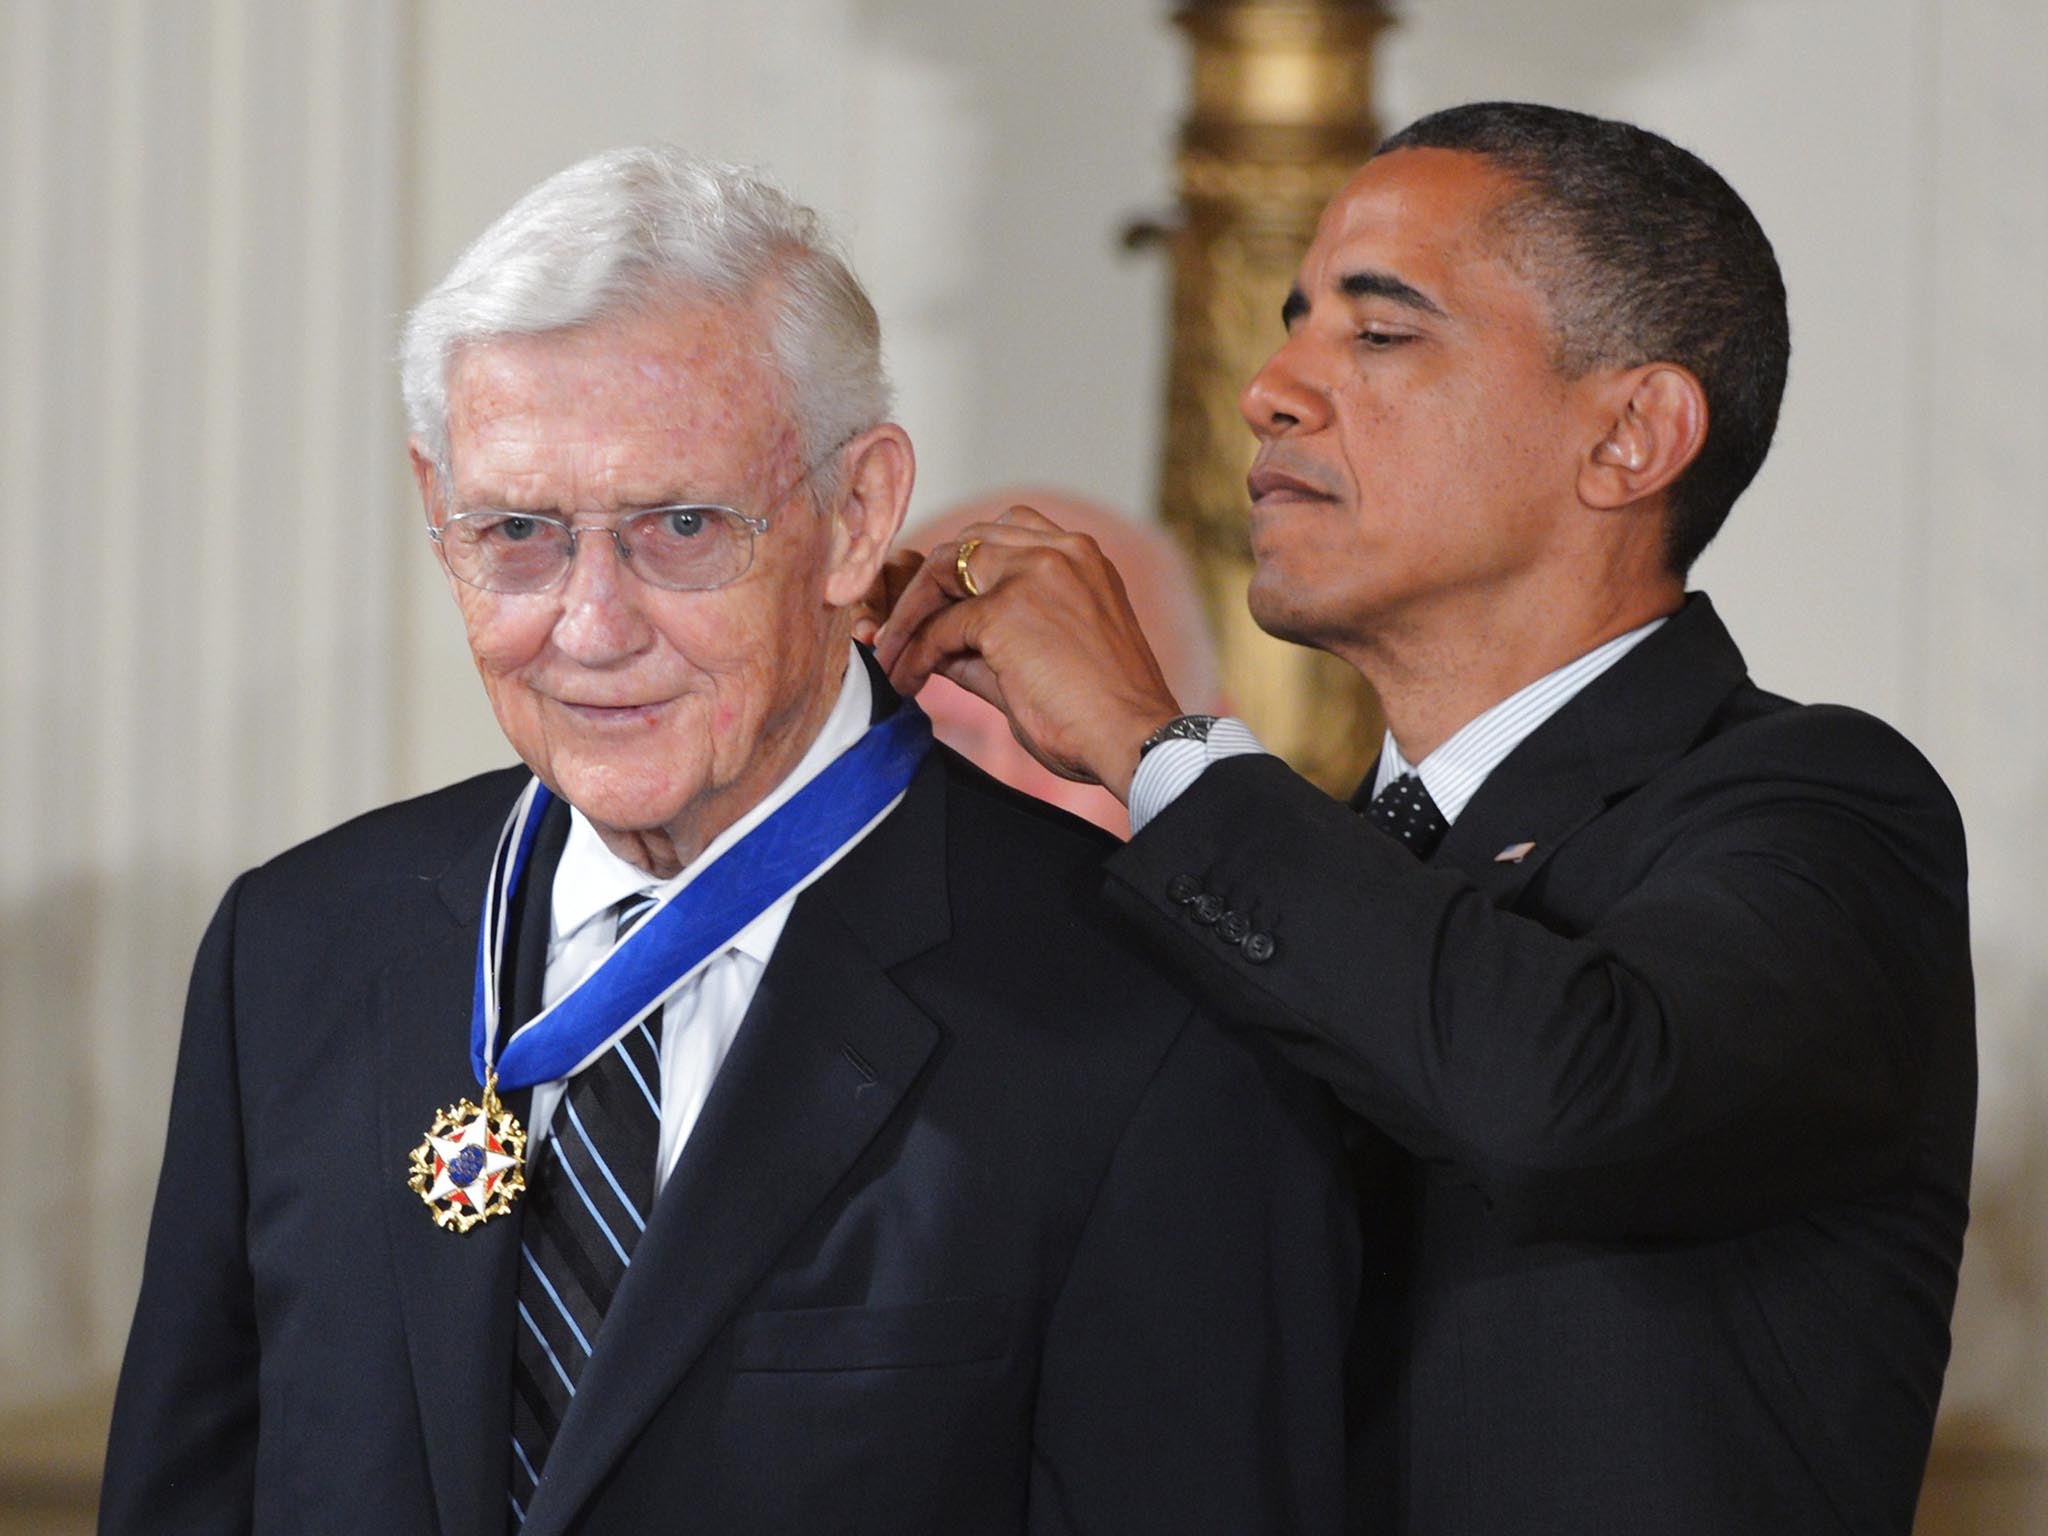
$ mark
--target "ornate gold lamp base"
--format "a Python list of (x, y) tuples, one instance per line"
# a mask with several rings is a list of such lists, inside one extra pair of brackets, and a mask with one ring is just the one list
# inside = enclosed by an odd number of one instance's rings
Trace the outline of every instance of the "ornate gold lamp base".
[(1281, 340), (1279, 309), (1322, 207), (1379, 140), (1370, 100), (1374, 40), (1392, 18), (1379, 0), (1193, 0), (1174, 16), (1192, 43), (1193, 109), (1183, 128), (1178, 167), (1183, 216), (1170, 236), (1174, 274), (1167, 431), (1161, 479), (1162, 520), (1180, 536), (1202, 575), (1229, 705), (1295, 767), (1332, 793), (1349, 793), (1378, 748), (1381, 716), (1370, 692), (1351, 669), (1330, 657), (1272, 639), (1254, 626), (1244, 604), (1251, 567), (1244, 482), (1256, 446), (1236, 408), (1237, 395)]

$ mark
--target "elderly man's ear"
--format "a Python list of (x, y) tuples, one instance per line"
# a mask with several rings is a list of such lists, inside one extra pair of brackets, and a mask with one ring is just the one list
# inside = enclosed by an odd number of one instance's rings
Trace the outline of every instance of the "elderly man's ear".
[(826, 583), (826, 600), (832, 607), (843, 608), (860, 603), (869, 592), (906, 515), (915, 473), (914, 451), (902, 427), (886, 422), (854, 438), (843, 450), (843, 481), (833, 516), (832, 543)]
[(439, 522), (438, 496), (439, 477), (432, 461), (417, 438), (409, 440), (408, 449), (411, 466), (422, 504), (423, 513), (430, 524)]

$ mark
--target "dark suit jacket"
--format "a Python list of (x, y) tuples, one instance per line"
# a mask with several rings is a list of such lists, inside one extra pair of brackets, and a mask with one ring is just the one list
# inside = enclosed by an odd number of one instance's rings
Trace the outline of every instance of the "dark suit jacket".
[[(1918, 754), (1881, 723), (1846, 709), (1798, 706), (1759, 691), (1704, 596), (1685, 609), (1527, 739), (1487, 780), (1427, 867), (1270, 758), (1219, 763), (1111, 861), (1113, 895), (1146, 922), (1182, 973), (1320, 1077), (1395, 1145), (1387, 1275), (1367, 1304), (1389, 1346), (1367, 1388), (1364, 1442), (1392, 1528), (1415, 1533), (1908, 1531), (1945, 1364), (1967, 1197), (1976, 1086), (1962, 832), (1950, 795)], [(1222, 908), (1273, 940), (1263, 962), (1220, 938)]]
[[(884, 1533), (1333, 1531), (1341, 1524), (1343, 1351), (1356, 1301), (1357, 1229), (1327, 1093), (1195, 1016), (1188, 1000), (1112, 946), (1092, 905), (1105, 840), (935, 750), (897, 811), (799, 901), (693, 1136), (664, 1190), (551, 1455), (526, 1532)], [(177, 1076), (168, 1148), (109, 1454), (101, 1527), (111, 1532), (500, 1533), (506, 1520), (517, 1216), (459, 1235), (438, 1229), (405, 1181), (407, 1158), (437, 1106), (474, 1091), (466, 1046), (478, 907), (494, 838), (525, 773), (507, 771), (372, 814), (244, 876), (229, 893), (200, 951)], [(536, 997), (546, 903), (518, 916), (520, 995)]]

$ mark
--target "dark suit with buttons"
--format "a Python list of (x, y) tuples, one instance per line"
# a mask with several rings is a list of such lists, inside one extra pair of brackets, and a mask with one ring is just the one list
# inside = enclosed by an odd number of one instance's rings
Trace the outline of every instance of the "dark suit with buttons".
[[(527, 1533), (934, 1533), (1331, 1533), (1342, 1526), (1344, 1347), (1356, 1302), (1357, 1229), (1327, 1093), (1195, 1014), (1188, 1000), (1112, 945), (1092, 904), (1105, 839), (935, 750), (897, 811), (798, 901), (749, 1013), (615, 1300), (528, 1515)], [(494, 838), (526, 775), (508, 771), (376, 813), (238, 880), (204, 941), (191, 997), (145, 1282), (120, 1389), (101, 1516), (106, 1532), (495, 1533), (505, 1529), (518, 1212), (461, 1236), (438, 1229), (405, 1181), (408, 1155), (438, 1105), (472, 1092), (467, 1036), (478, 909)], [(556, 823), (547, 829), (516, 927), (515, 995), (528, 1011), (538, 998)]]
[(1968, 1191), (1976, 1081), (1962, 832), (1951, 798), (1926, 762), (1885, 725), (1846, 709), (1798, 706), (1758, 690), (1704, 596), (1687, 607), (1529, 737), (1488, 779), (1427, 865), (1267, 757), (1220, 762), (1111, 861), (1112, 889), (1190, 982), (1334, 1087), (1385, 1155), (1388, 1272), (1369, 1284), (1367, 1316), (1387, 1347), (1361, 1378), (1360, 1452), (1380, 1527), (1413, 1533), (1908, 1532), (1944, 1372)]

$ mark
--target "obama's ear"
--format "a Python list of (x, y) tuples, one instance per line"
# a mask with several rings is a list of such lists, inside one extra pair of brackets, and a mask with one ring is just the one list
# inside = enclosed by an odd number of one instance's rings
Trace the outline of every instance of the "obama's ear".
[(1675, 483), (1698, 457), (1708, 431), (1708, 407), (1703, 387), (1691, 371), (1669, 362), (1654, 362), (1615, 374), (1601, 393), (1604, 429), (1579, 468), (1578, 495), (1587, 506), (1602, 510), (1619, 510), (1657, 496)]

